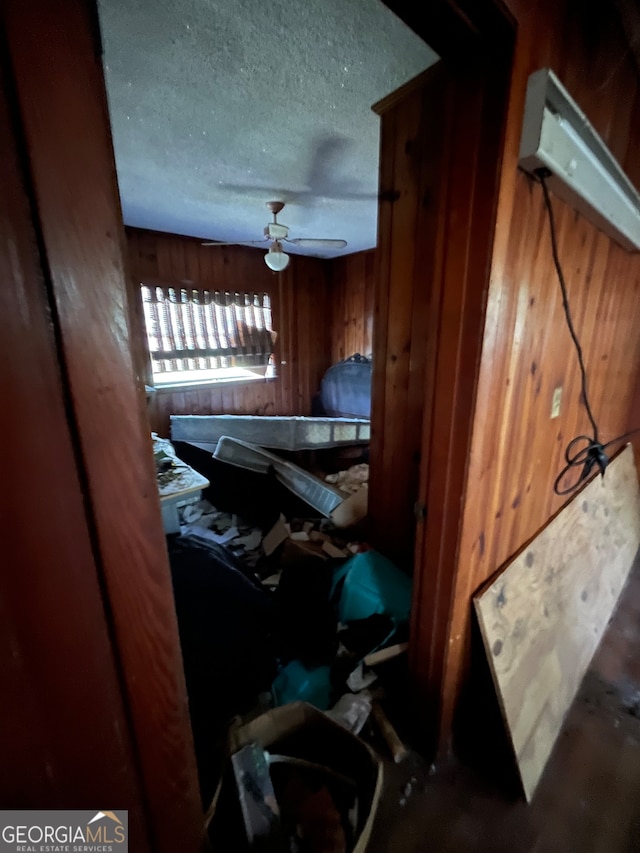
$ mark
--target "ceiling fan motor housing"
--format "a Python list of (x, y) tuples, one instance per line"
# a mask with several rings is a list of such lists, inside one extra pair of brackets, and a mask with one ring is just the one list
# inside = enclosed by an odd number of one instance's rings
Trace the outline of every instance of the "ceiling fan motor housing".
[(273, 222), (267, 225), (264, 229), (264, 234), (266, 238), (273, 240), (278, 240), (285, 239), (288, 234), (288, 226)]

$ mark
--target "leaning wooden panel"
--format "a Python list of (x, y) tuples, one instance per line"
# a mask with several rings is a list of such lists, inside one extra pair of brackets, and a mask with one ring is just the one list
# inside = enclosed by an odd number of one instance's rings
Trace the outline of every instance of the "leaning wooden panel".
[(628, 446), (611, 461), (604, 477), (592, 480), (497, 577), (474, 601), (490, 666), (527, 799), (531, 799), (569, 707), (615, 607), (640, 544), (640, 496), (632, 446)]

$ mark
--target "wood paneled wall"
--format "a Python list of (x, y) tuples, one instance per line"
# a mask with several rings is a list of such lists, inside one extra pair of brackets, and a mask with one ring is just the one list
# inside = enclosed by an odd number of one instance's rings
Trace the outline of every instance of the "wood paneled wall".
[[(554, 70), (603, 137), (636, 185), (640, 187), (640, 90), (637, 73), (612, 4), (601, 2), (546, 2), (534, 4), (513, 0), (508, 3), (519, 24), (511, 86), (508, 119), (473, 435), (455, 583), (455, 599), (446, 646), (441, 735), (445, 741), (468, 668), (471, 631), (471, 594), (546, 524), (568, 499), (555, 496), (552, 483), (564, 464), (564, 447), (573, 436), (589, 432), (589, 423), (581, 403), (578, 364), (564, 318), (541, 188), (518, 170), (517, 160), (527, 75), (545, 65)], [(605, 441), (627, 430), (640, 366), (640, 255), (624, 251), (575, 212), (552, 196), (557, 221), (560, 257), (565, 271), (575, 327), (584, 349), (591, 403)], [(562, 385), (562, 411), (557, 419), (550, 418), (553, 389)]]
[(431, 307), (435, 257), (439, 234), (437, 221), (443, 194), (444, 141), (449, 123), (444, 116), (449, 84), (441, 62), (374, 107), (381, 117), (381, 163), (378, 235), (379, 246), (375, 256), (374, 329), (375, 340), (372, 391), (371, 473), (369, 507), (375, 546), (409, 572), (413, 567), (419, 475), (423, 446), (423, 421), (429, 337), (434, 338)]
[[(289, 267), (282, 274), (274, 274), (265, 265), (262, 251), (245, 247), (202, 247), (200, 239), (129, 228), (127, 232), (131, 277), (134, 290), (140, 281), (153, 279), (168, 282), (190, 281), (220, 288), (249, 288), (266, 291), (271, 296), (274, 328), (278, 334), (276, 349), (277, 378), (247, 383), (231, 383), (212, 387), (179, 391), (159, 390), (149, 401), (151, 428), (164, 436), (169, 436), (170, 414), (213, 414), (310, 415), (313, 396), (318, 392), (322, 374), (331, 365), (330, 351), (331, 317), (328, 293), (326, 261), (292, 255)], [(140, 312), (137, 317), (138, 339), (143, 345), (139, 352), (140, 371), (147, 370), (142, 318)]]
[(331, 362), (335, 363), (358, 353), (369, 358), (373, 352), (374, 278), (375, 249), (331, 260), (329, 264), (331, 279)]

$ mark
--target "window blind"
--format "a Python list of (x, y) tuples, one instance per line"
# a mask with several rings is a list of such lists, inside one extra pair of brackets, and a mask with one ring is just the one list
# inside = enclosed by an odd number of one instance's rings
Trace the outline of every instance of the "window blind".
[(270, 299), (266, 293), (217, 291), (200, 288), (173, 287), (141, 285), (144, 314), (149, 347), (154, 373), (173, 371), (192, 371), (231, 367), (260, 368), (266, 367), (273, 352), (276, 336), (272, 328)]

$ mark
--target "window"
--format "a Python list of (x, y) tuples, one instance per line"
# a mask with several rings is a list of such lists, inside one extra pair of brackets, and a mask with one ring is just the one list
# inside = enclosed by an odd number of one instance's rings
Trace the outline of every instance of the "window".
[(272, 328), (270, 299), (267, 293), (214, 291), (201, 288), (154, 286), (142, 284), (141, 289), (148, 345), (155, 385), (162, 386), (242, 379), (256, 379), (273, 374), (272, 358), (276, 335)]

